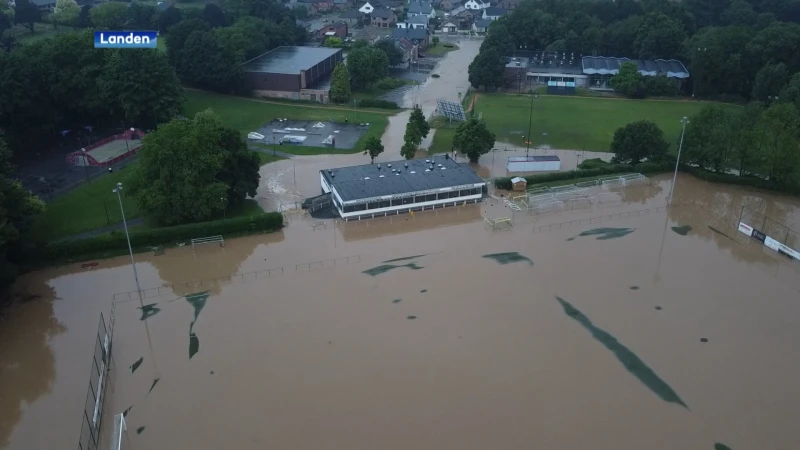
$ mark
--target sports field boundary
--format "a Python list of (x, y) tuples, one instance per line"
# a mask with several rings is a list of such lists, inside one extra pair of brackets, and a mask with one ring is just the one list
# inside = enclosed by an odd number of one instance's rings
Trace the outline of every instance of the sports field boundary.
[[(490, 94), (498, 96), (521, 97), (528, 97), (532, 95), (537, 95), (540, 97), (546, 97), (572, 99), (581, 99), (604, 100), (621, 101), (644, 102), (683, 103), (721, 104), (735, 106), (743, 108), (745, 106), (737, 103), (724, 102), (709, 100), (697, 100), (685, 98), (675, 99), (663, 99), (665, 98), (656, 99), (652, 98), (636, 99), (621, 97), (584, 96), (576, 95), (563, 95), (547, 94), (503, 93), (492, 93)], [(473, 108), (474, 106), (477, 101), (473, 101)]]
[(404, 107), (396, 110), (386, 110), (374, 108), (353, 108), (337, 106), (315, 105), (302, 102), (285, 101), (287, 102), (265, 100), (251, 97), (233, 95), (225, 94), (221, 94), (216, 92), (192, 88), (186, 88), (184, 90), (198, 92), (221, 97), (275, 105), (293, 107), (313, 109), (334, 110), (342, 111), (367, 112), (386, 115), (387, 116), (393, 116), (404, 111)]

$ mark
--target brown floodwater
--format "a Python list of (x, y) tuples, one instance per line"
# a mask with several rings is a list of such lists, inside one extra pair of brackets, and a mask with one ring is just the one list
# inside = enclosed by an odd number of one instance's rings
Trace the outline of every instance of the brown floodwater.
[[(743, 204), (800, 229), (800, 200), (735, 187), (706, 183), (681, 174), (672, 209), (664, 208), (671, 183), (670, 176), (656, 177), (649, 185), (625, 189), (620, 201), (539, 216), (511, 212), (500, 199), (480, 204), (369, 221), (319, 224), (297, 213), (281, 233), (227, 240), (225, 246), (170, 249), (164, 255), (142, 254), (135, 256), (147, 303), (159, 310), (144, 323), (127, 256), (101, 261), (94, 269), (72, 265), (25, 274), (15, 288), (20, 301), (6, 311), (0, 333), (0, 448), (14, 450), (77, 445), (98, 321), (116, 299), (112, 382), (105, 406), (110, 414), (129, 409), (125, 448), (437, 449), (712, 449), (716, 441), (737, 449), (794, 450), (799, 437), (794, 418), (800, 415), (800, 394), (794, 387), (800, 374), (800, 267), (735, 231)], [(483, 217), (514, 216), (514, 228), (504, 231), (487, 230)]]

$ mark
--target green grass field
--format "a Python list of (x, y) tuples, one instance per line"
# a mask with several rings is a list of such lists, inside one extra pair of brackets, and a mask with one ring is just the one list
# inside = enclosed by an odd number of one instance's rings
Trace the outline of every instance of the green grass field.
[(459, 49), (458, 45), (440, 42), (435, 45), (429, 46), (425, 52), (426, 52), (428, 56), (441, 56), (449, 52), (454, 51)]
[[(102, 174), (88, 183), (84, 183), (75, 189), (47, 204), (45, 212), (34, 223), (32, 232), (35, 239), (47, 241), (55, 240), (117, 224), (122, 221), (118, 198), (112, 191), (117, 182), (124, 182), (128, 168), (109, 174)], [(228, 217), (257, 215), (263, 211), (255, 200), (248, 200), (239, 207), (230, 209), (224, 214)], [(125, 196), (123, 191), (122, 200), (127, 220), (139, 219), (142, 215), (135, 202)], [(261, 166), (284, 158), (259, 152), (254, 152), (258, 155)], [(137, 228), (153, 226), (147, 223), (136, 224)]]
[(29, 43), (56, 36), (56, 35), (72, 31), (75, 29), (69, 26), (59, 25), (58, 28), (54, 28), (51, 24), (41, 23), (35, 23), (34, 28), (35, 32), (32, 35), (27, 27), (20, 25), (16, 25), (6, 32), (15, 37), (20, 43)]
[(352, 122), (370, 123), (370, 126), (353, 149), (337, 149), (294, 146), (290, 145), (284, 146), (279, 150), (289, 153), (298, 154), (362, 153), (364, 141), (371, 136), (381, 137), (388, 123), (388, 115), (396, 114), (397, 111), (356, 110), (351, 108), (325, 106), (300, 103), (296, 104), (285, 102), (268, 102), (245, 98), (217, 94), (201, 91), (190, 90), (186, 92), (187, 100), (184, 108), (186, 116), (191, 117), (198, 112), (211, 108), (221, 119), (226, 126), (239, 130), (243, 135), (259, 129), (262, 125), (276, 118), (285, 118), (297, 120), (324, 121), (342, 121), (346, 118)]
[[(533, 102), (531, 121), (532, 146), (547, 145), (561, 149), (584, 149), (594, 151), (608, 151), (615, 131), (628, 123), (644, 119), (653, 121), (661, 127), (672, 151), (676, 149), (681, 127), (680, 117), (695, 115), (707, 103), (683, 100), (661, 101), (539, 95)], [(476, 115), (481, 114), (489, 129), (496, 134), (496, 147), (500, 148), (504, 145), (524, 146), (524, 137), (528, 132), (529, 114), (531, 106), (530, 96), (479, 93), (475, 107)], [(436, 129), (431, 149), (438, 152), (449, 151), (456, 129), (448, 127)], [(739, 108), (730, 104), (729, 108)]]

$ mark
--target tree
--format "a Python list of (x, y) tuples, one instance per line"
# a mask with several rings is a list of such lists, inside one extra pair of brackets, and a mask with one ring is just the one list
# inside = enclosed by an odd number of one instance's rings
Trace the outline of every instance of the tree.
[(764, 130), (762, 134), (763, 156), (759, 170), (760, 174), (770, 180), (783, 184), (795, 184), (800, 182), (800, 151), (797, 146), (800, 139), (800, 114), (792, 103), (778, 103), (769, 107), (762, 116)]
[(634, 62), (625, 62), (620, 67), (617, 74), (612, 77), (609, 82), (614, 91), (633, 98), (644, 98), (646, 94), (645, 89), (644, 77), (638, 71), (638, 65)]
[(296, 18), (300, 20), (304, 20), (308, 18), (309, 16), (308, 10), (306, 6), (304, 5), (298, 5), (293, 7), (293, 9), (292, 9), (294, 13)]
[(422, 137), (419, 130), (413, 122), (410, 119), (407, 124), (404, 136), (404, 144), (401, 149), (401, 155), (407, 159), (413, 159), (420, 144), (423, 138)]
[(714, 104), (705, 107), (698, 113), (692, 117), (686, 128), (682, 151), (682, 160), (687, 163), (696, 165), (702, 168), (721, 172), (727, 169), (730, 161), (734, 159), (734, 154), (736, 131), (735, 127), (736, 113), (730, 109)]
[(412, 159), (415, 157), (417, 150), (417, 146), (409, 141), (405, 141), (402, 147), (400, 152), (403, 157), (408, 160)]
[(787, 84), (780, 90), (779, 98), (781, 102), (786, 102), (793, 103), (798, 110), (800, 110), (800, 72), (793, 74), (792, 76)]
[(217, 5), (213, 3), (208, 3), (204, 8), (202, 13), (201, 18), (209, 24), (213, 28), (226, 26), (227, 20), (221, 8)]
[(3, 36), (6, 30), (10, 29), (13, 25), (13, 10), (5, 6), (0, 6), (0, 36)]
[(329, 93), (330, 99), (335, 103), (345, 103), (349, 101), (351, 97), (350, 78), (346, 65), (342, 63), (338, 63), (334, 69), (331, 79), (331, 87)]
[[(158, 123), (170, 120), (180, 112), (183, 95), (183, 89), (174, 70), (169, 64), (164, 54), (143, 49), (124, 49), (113, 51), (106, 64), (102, 74), (98, 80), (101, 96), (109, 106), (114, 117), (123, 117), (126, 123), (144, 125), (154, 129)], [(147, 89), (138, 89), (137, 86), (147, 86)]]
[(410, 116), (409, 124), (415, 127), (422, 139), (426, 138), (429, 133), (430, 127), (424, 116), (422, 110), (418, 108), (414, 108)]
[(371, 164), (374, 164), (374, 159), (380, 154), (384, 151), (384, 147), (379, 138), (374, 136), (367, 139), (365, 146), (364, 155), (369, 155), (371, 159)]
[(787, 83), (789, 79), (789, 72), (785, 64), (780, 63), (776, 64), (768, 64), (758, 71), (756, 75), (752, 93), (752, 98), (762, 101), (767, 101), (769, 97), (775, 97)]
[(502, 83), (504, 71), (504, 64), (500, 53), (494, 48), (488, 48), (478, 54), (468, 68), (469, 80), (472, 85), (477, 88), (483, 86), (486, 91), (498, 86)]
[(75, 24), (82, 9), (77, 4), (75, 0), (57, 0), (56, 6), (52, 17), (55, 22), (60, 24), (71, 25)]
[(34, 24), (42, 20), (41, 13), (37, 7), (28, 0), (17, 0), (14, 12), (14, 19), (16, 24), (22, 24), (29, 28), (31, 34), (34, 34)]
[(240, 55), (225, 49), (216, 35), (207, 31), (196, 31), (189, 35), (180, 54), (180, 58), (176, 66), (176, 71), (179, 77), (185, 82), (196, 87), (226, 93), (230, 93), (240, 89), (243, 72)]
[(23, 188), (18, 182), (12, 179), (11, 153), (7, 147), (2, 133), (0, 133), (0, 296), (4, 295), (17, 275), (17, 267), (14, 261), (14, 255), (22, 254), (20, 248), (37, 215), (44, 211), (44, 205), (42, 201)]
[(437, 36), (433, 36), (431, 40), (432, 44), (434, 47), (438, 45), (440, 41), (440, 38)]
[(143, 29), (149, 29), (155, 22), (158, 16), (156, 7), (153, 5), (134, 2), (129, 5), (126, 13), (127, 19), (127, 24), (130, 26), (134, 26)]
[(210, 30), (209, 26), (205, 21), (198, 19), (187, 19), (179, 22), (171, 27), (166, 42), (167, 54), (170, 62), (174, 65), (177, 66), (181, 60), (184, 47), (189, 36), (196, 31), (202, 32)]
[(615, 153), (614, 160), (620, 163), (636, 165), (644, 160), (657, 160), (665, 155), (669, 146), (666, 140), (664, 139), (662, 130), (655, 123), (645, 120), (629, 123), (624, 127), (617, 129), (613, 137), (611, 145), (611, 152)]
[(634, 45), (636, 55), (641, 59), (674, 58), (679, 55), (683, 42), (686, 38), (686, 34), (684, 26), (678, 21), (662, 13), (652, 13), (646, 15), (639, 28)]
[(90, 18), (93, 25), (98, 28), (104, 28), (114, 30), (120, 29), (127, 22), (127, 14), (128, 4), (120, 2), (111, 1), (94, 7), (89, 11)]
[(757, 15), (752, 6), (747, 0), (734, 0), (726, 10), (722, 12), (721, 17), (722, 23), (728, 25), (738, 25), (751, 26), (757, 21)]
[(253, 17), (243, 17), (232, 26), (228, 27), (217, 28), (212, 31), (226, 52), (238, 55), (238, 58), (243, 62), (262, 54), (271, 47), (270, 37), (273, 32), (266, 21)]
[(350, 50), (347, 60), (347, 68), (352, 81), (356, 86), (363, 87), (367, 87), (373, 83), (388, 76), (388, 70), (389, 62), (385, 53), (375, 48), (369, 47), (363, 47)]
[(457, 128), (453, 141), (453, 146), (458, 149), (469, 158), (470, 162), (476, 163), (482, 155), (487, 153), (493, 148), (495, 141), (495, 134), (489, 131), (484, 122), (474, 118), (461, 123)]
[(389, 39), (382, 39), (375, 44), (374, 47), (380, 50), (385, 54), (388, 59), (388, 64), (391, 66), (395, 66), (399, 65), (403, 63), (403, 51), (399, 48), (397, 46), (393, 40)]
[(137, 161), (126, 181), (126, 189), (147, 216), (158, 223), (166, 225), (207, 220), (220, 215), (229, 204), (243, 201), (247, 195), (254, 196), (259, 178), (257, 156), (249, 152), (237, 131), (224, 128), (211, 110), (199, 113), (191, 120), (173, 119), (145, 137)]
[(78, 28), (87, 28), (91, 26), (91, 20), (89, 15), (92, 7), (89, 5), (85, 5), (81, 7), (78, 17), (76, 19), (75, 26)]
[(159, 14), (157, 20), (158, 24), (158, 28), (160, 32), (164, 32), (171, 31), (171, 27), (179, 23), (182, 19), (182, 15), (181, 10), (173, 6), (171, 6)]
[(334, 36), (329, 36), (324, 40), (323, 45), (324, 47), (335, 48), (340, 48), (343, 46), (343, 42), (341, 38)]

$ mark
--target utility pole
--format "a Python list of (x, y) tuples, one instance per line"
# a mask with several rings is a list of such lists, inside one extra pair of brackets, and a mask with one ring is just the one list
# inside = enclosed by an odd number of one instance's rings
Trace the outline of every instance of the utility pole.
[(672, 184), (670, 191), (669, 200), (668, 205), (671, 206), (675, 187), (677, 175), (680, 159), (682, 147), (685, 131), (686, 126), (689, 122), (688, 118), (684, 116), (681, 120), (682, 125), (682, 129), (679, 147), (673, 179)]

